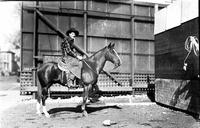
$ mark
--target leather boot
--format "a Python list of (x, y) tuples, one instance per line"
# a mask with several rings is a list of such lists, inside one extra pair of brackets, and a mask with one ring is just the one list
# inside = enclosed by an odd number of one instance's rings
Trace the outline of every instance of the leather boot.
[(61, 59), (63, 63), (66, 63), (64, 57), (61, 58), (63, 59)]

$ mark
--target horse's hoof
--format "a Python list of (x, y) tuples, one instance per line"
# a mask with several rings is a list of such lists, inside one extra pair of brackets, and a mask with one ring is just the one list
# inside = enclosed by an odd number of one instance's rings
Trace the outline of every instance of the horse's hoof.
[(87, 117), (88, 115), (89, 114), (85, 111), (83, 111), (82, 115), (83, 117)]
[(45, 114), (46, 119), (47, 118), (50, 118), (50, 115), (49, 114)]

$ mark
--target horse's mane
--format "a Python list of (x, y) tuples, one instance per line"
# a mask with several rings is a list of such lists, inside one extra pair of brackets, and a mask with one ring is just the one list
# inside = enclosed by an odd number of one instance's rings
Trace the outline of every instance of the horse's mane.
[(96, 52), (92, 55), (89, 57), (88, 58), (88, 59), (91, 58), (95, 57), (96, 55), (108, 47), (106, 46)]

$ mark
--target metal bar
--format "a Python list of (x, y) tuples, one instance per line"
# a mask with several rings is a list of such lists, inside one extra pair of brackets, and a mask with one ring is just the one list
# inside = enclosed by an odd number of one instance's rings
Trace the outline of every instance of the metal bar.
[[(23, 25), (23, 14), (24, 16), (23, 12), (23, 8), (22, 10), (23, 6), (22, 4), (21, 9), (21, 22), (20, 26), (21, 30), (21, 39), (20, 44), (21, 42), (20, 55), (20, 74), (22, 72), (23, 64), (23, 53), (24, 55), (22, 48), (24, 47), (23, 44), (23, 31), (22, 33)], [(20, 86), (21, 84), (21, 79), (20, 81)]]
[(84, 51), (87, 51), (87, 1), (84, 1), (84, 11), (85, 11), (83, 15), (84, 15)]
[[(135, 68), (135, 54), (134, 56), (135, 50), (134, 51), (135, 48), (135, 36), (134, 38), (135, 34), (135, 24), (134, 26), (135, 22), (135, 17), (134, 16), (135, 12), (134, 9), (135, 3), (134, 5), (134, 0), (133, 0), (131, 6), (131, 13), (133, 16), (131, 19), (131, 77), (132, 89), (135, 85), (134, 79), (136, 78), (134, 78)], [(135, 94), (135, 90), (133, 89), (132, 95), (134, 96)]]
[[(33, 73), (33, 86), (37, 86), (37, 78), (36, 74), (37, 62), (37, 58), (34, 58), (34, 56), (37, 56), (38, 54), (38, 32), (37, 34), (38, 30), (38, 16), (35, 10), (34, 12), (34, 28), (33, 39), (33, 71), (32, 69)], [(40, 3), (37, 1), (36, 4), (37, 5)]]
[(119, 86), (124, 86), (120, 83), (122, 82), (120, 82), (109, 73), (103, 70), (103, 74), (104, 72), (107, 76), (111, 77), (111, 78), (114, 82), (118, 83)]
[[(51, 23), (51, 21), (44, 16), (37, 8), (36, 11), (41, 20), (45, 23), (52, 29), (62, 38), (66, 38), (67, 36), (60, 30), (55, 26), (53, 25), (55, 24)], [(120, 85), (122, 85), (120, 82), (109, 73), (103, 70), (104, 73), (110, 77), (111, 77), (111, 79), (118, 83)], [(84, 51), (80, 48), (74, 44), (75, 49), (82, 53), (88, 57), (89, 55)]]
[[(127, 21), (130, 20), (132, 16), (134, 16), (136, 20), (141, 21), (154, 22), (154, 17), (150, 16), (141, 16), (137, 15), (123, 14), (119, 14), (104, 12), (93, 11), (89, 10), (85, 11), (81, 10), (72, 10), (70, 9), (66, 10), (68, 9), (62, 10), (58, 10), (51, 8), (53, 9), (44, 8), (46, 9), (39, 7), (38, 8), (39, 11), (53, 14), (69, 14), (73, 15), (82, 16), (85, 12), (87, 13), (87, 17), (102, 18), (114, 19), (125, 20)], [(34, 11), (34, 8), (32, 7), (23, 7), (24, 10), (27, 10)]]

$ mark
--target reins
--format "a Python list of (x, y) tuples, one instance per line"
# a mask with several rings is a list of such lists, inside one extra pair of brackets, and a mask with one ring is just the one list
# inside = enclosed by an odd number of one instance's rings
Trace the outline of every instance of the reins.
[(98, 75), (96, 71), (94, 71), (90, 65), (83, 59), (80, 61), (83, 61), (89, 68), (90, 69), (97, 75)]

